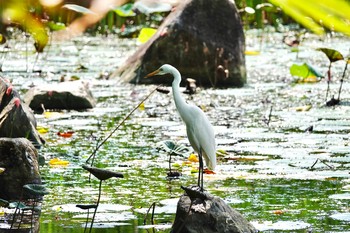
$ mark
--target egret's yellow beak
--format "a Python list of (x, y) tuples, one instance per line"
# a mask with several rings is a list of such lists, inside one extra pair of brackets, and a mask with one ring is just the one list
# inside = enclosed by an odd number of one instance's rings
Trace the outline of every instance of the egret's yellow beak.
[(159, 69), (156, 70), (146, 75), (145, 78), (148, 78), (158, 74), (160, 71)]

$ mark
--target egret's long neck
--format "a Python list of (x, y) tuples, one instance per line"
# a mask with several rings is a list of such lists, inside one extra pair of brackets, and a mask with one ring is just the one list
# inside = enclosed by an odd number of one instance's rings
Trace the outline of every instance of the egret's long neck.
[(185, 110), (188, 108), (188, 105), (183, 98), (180, 93), (180, 88), (179, 88), (181, 80), (181, 75), (176, 69), (174, 72), (173, 70), (174, 81), (173, 79), (172, 85), (173, 95), (176, 107), (180, 115), (183, 120), (187, 118), (189, 116), (187, 116), (188, 111)]

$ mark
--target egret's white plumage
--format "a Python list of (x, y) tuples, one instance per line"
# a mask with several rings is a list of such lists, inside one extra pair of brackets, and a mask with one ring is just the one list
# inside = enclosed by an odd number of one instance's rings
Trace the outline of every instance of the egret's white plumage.
[[(214, 132), (213, 128), (207, 117), (201, 109), (197, 106), (186, 103), (185, 99), (181, 95), (179, 86), (181, 81), (181, 75), (179, 71), (171, 65), (165, 64), (155, 71), (146, 76), (147, 77), (155, 75), (159, 75), (170, 74), (174, 77), (172, 84), (173, 96), (175, 103), (177, 109), (182, 119), (186, 125), (187, 135), (190, 143), (193, 148), (199, 155), (201, 162), (201, 156), (203, 156), (209, 169), (214, 170), (216, 166), (216, 148)], [(203, 164), (200, 164), (200, 170), (203, 169)], [(201, 188), (203, 189), (203, 182)], [(200, 185), (198, 180), (199, 187)], [(202, 173), (203, 176), (203, 170)]]

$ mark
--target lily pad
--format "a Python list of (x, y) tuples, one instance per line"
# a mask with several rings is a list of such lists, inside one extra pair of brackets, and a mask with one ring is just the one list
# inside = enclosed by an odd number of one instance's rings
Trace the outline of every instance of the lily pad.
[(350, 222), (350, 213), (336, 213), (338, 214), (334, 214), (329, 217), (336, 220), (337, 220)]
[(290, 67), (290, 71), (291, 75), (303, 78), (315, 77), (324, 78), (324, 75), (323, 75), (313, 67), (310, 64), (304, 63), (300, 65), (296, 64), (294, 64)]
[(345, 193), (341, 194), (335, 194), (328, 197), (331, 199), (337, 199), (346, 200), (350, 200), (350, 193)]
[(269, 221), (266, 221), (262, 223), (254, 222), (251, 223), (255, 226), (253, 227), (257, 228), (259, 231), (276, 230), (287, 231), (287, 230), (291, 231), (292, 230), (300, 230), (310, 228), (311, 226), (310, 224), (300, 221), (280, 221), (273, 223)]

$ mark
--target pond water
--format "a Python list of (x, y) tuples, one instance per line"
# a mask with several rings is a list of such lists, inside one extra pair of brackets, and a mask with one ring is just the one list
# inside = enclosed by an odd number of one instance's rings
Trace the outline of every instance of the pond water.
[[(214, 89), (205, 89), (192, 96), (185, 96), (187, 100), (203, 107), (215, 129), (218, 148), (227, 152), (218, 157), (218, 165), (215, 174), (205, 175), (205, 187), (207, 191), (220, 197), (240, 212), (262, 232), (350, 232), (350, 155), (349, 151), (350, 135), (350, 97), (348, 75), (341, 96), (342, 104), (331, 108), (324, 106), (325, 91), (327, 86), (325, 80), (311, 84), (292, 84), (294, 78), (289, 73), (289, 67), (294, 63), (307, 61), (316, 65), (325, 73), (328, 65), (327, 57), (314, 49), (318, 47), (329, 47), (337, 49), (346, 55), (350, 46), (348, 38), (336, 37), (319, 38), (311, 35), (302, 42), (298, 55), (282, 43), (282, 35), (277, 33), (265, 33), (262, 43), (256, 31), (248, 31), (247, 36), (247, 50), (260, 50), (258, 55), (246, 57), (248, 82), (244, 88)], [(39, 126), (49, 130), (41, 136), (47, 141), (39, 152), (46, 160), (41, 169), (42, 180), (51, 192), (44, 199), (39, 232), (64, 232), (75, 233), (84, 231), (87, 212), (76, 208), (75, 204), (93, 204), (97, 200), (99, 181), (93, 177), (89, 180), (89, 175), (81, 166), (91, 154), (96, 147), (155, 86), (132, 85), (105, 78), (123, 62), (138, 46), (135, 40), (121, 39), (114, 36), (84, 36), (71, 41), (53, 43), (39, 59), (34, 68), (42, 73), (32, 73), (35, 56), (34, 52), (25, 57), (27, 51), (33, 51), (32, 44), (25, 44), (25, 37), (15, 33), (14, 39), (9, 41), (11, 50), (7, 55), (2, 67), (4, 76), (11, 79), (16, 88), (23, 93), (32, 85), (57, 82), (63, 77), (76, 76), (89, 83), (97, 104), (96, 108), (85, 111), (63, 111), (36, 115)], [(173, 157), (174, 162), (183, 175), (179, 179), (167, 180), (168, 155), (157, 149), (159, 142), (167, 140), (189, 147), (184, 126), (174, 106), (171, 95), (156, 92), (138, 109), (125, 122), (116, 132), (97, 152), (94, 166), (124, 173), (124, 179), (110, 179), (102, 183), (101, 205), (98, 210), (92, 232), (169, 232), (175, 216), (177, 200), (183, 193), (180, 187), (196, 183), (195, 163), (189, 163), (187, 158), (191, 151), (183, 157)], [(332, 94), (336, 94), (344, 63), (338, 62), (334, 64), (334, 79), (330, 87)], [(152, 225), (149, 215), (144, 222), (148, 208), (156, 202), (154, 221)], [(54, 158), (70, 162), (65, 166), (50, 166), (49, 161)], [(69, 138), (59, 137), (57, 132), (74, 131), (73, 136)], [(313, 125), (313, 132), (304, 131)]]

